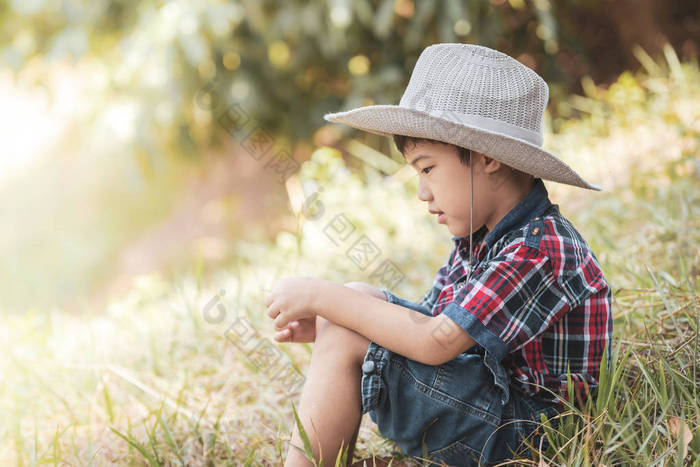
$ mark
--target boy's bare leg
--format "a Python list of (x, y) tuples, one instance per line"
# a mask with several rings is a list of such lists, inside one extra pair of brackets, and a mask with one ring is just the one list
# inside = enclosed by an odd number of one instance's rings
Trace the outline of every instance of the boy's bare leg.
[[(343, 440), (343, 449), (350, 444), (347, 460), (351, 461), (361, 419), (361, 365), (370, 341), (360, 334), (317, 316), (316, 339), (301, 398), (298, 409), (299, 417), (312, 445), (314, 456), (318, 461), (321, 452), (326, 465), (333, 465)], [(304, 444), (295, 425), (284, 467), (309, 466), (313, 465), (293, 445), (303, 448)]]
[[(355, 438), (361, 419), (361, 364), (370, 341), (354, 331), (319, 318), (316, 339), (298, 409), (300, 419), (309, 438), (316, 460), (321, 452), (326, 465), (333, 465), (342, 441), (345, 447)], [(286, 467), (309, 466), (313, 464), (290, 444), (285, 465)], [(303, 449), (304, 444), (295, 425), (290, 443)]]

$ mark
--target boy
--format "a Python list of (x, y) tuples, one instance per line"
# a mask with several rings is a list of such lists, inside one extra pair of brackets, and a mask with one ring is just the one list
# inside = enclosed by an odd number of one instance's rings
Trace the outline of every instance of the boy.
[[(310, 277), (285, 278), (278, 281), (265, 301), (280, 342), (316, 341), (299, 407), (300, 418), (312, 442), (315, 456), (333, 461), (341, 445), (353, 447), (362, 414), (368, 412), (382, 434), (395, 442), (408, 454), (455, 466), (500, 463), (522, 449), (522, 440), (536, 433), (540, 414), (554, 418), (567, 391), (567, 368), (571, 373), (575, 391), (582, 400), (597, 383), (602, 355), (612, 336), (611, 293), (595, 256), (578, 232), (549, 200), (542, 178), (599, 191), (555, 156), (541, 149), (543, 113), (549, 96), (546, 83), (532, 70), (499, 51), (468, 44), (434, 44), (422, 51), (399, 105), (374, 105), (324, 116), (328, 120), (390, 137), (419, 176), (418, 196), (453, 235), (454, 249), (420, 303), (413, 303), (363, 283), (338, 284)], [(285, 465), (311, 465), (291, 445)], [(301, 438), (295, 429), (290, 443), (301, 447)]]

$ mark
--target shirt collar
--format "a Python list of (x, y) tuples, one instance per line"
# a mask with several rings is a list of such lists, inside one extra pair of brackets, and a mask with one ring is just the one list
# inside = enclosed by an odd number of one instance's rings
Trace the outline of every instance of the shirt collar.
[[(526, 197), (524, 198), (499, 221), (492, 231), (487, 233), (484, 241), (489, 250), (503, 235), (528, 223), (532, 218), (540, 216), (552, 205), (548, 197), (548, 193), (541, 178), (536, 178), (532, 189)], [(486, 230), (486, 226), (483, 226), (473, 234), (474, 241), (480, 243)], [(465, 237), (459, 237), (453, 236), (452, 241), (459, 243), (464, 242), (468, 249), (469, 235)]]

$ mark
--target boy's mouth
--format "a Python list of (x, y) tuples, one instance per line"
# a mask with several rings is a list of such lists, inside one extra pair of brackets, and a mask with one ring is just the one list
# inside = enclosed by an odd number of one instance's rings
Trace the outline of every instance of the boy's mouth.
[(438, 223), (442, 223), (445, 220), (446, 216), (444, 212), (437, 210), (428, 209), (431, 214), (437, 214), (437, 221)]

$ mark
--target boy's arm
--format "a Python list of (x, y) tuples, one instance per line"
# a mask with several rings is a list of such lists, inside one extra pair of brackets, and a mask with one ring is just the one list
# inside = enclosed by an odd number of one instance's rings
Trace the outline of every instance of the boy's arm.
[(466, 332), (451, 319), (446, 316), (431, 317), (410, 309), (386, 301), (342, 285), (328, 281), (324, 281), (318, 289), (314, 307), (315, 313), (334, 323), (355, 331), (391, 351), (424, 364), (437, 365), (447, 362), (472, 346), (476, 343)]

